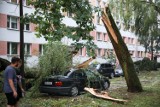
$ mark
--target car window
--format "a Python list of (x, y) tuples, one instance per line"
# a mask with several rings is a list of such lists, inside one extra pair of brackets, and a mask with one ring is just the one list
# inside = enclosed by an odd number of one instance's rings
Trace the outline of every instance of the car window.
[(72, 71), (69, 70), (65, 72), (64, 75), (65, 76), (66, 76)]
[(105, 66), (105, 64), (101, 64), (102, 69), (103, 68), (107, 68)]
[(69, 75), (69, 77), (74, 78), (80, 78), (84, 77), (85, 74), (84, 74), (83, 70), (77, 70), (73, 72)]

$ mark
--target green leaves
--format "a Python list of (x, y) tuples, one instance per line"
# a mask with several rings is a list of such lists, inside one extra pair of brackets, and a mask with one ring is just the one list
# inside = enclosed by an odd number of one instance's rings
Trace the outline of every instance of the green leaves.
[(158, 27), (159, 26), (157, 18), (158, 16), (158, 12), (155, 7), (156, 5), (158, 9), (159, 8), (160, 8), (159, 2), (157, 1), (153, 2), (152, 0), (147, 1), (145, 0), (144, 1), (138, 0), (110, 0), (111, 6), (112, 11), (115, 17), (118, 13), (119, 16), (114, 19), (122, 20), (123, 24), (124, 24), (125, 28), (124, 30), (128, 30), (132, 28), (133, 32), (139, 37), (139, 41), (148, 49), (150, 44), (151, 44), (151, 36), (154, 42), (155, 41), (159, 38), (160, 38), (160, 33), (156, 32), (160, 30)]
[[(39, 26), (36, 29), (37, 33), (36, 36), (39, 37), (44, 37), (46, 40), (51, 41), (59, 41), (65, 36), (73, 40), (74, 41), (76, 41), (75, 46), (77, 46), (77, 44), (76, 43), (82, 39), (82, 40), (86, 40), (90, 42), (92, 39), (91, 35), (89, 35), (91, 30), (92, 31), (95, 28), (93, 23), (92, 20), (92, 12), (93, 10), (91, 6), (88, 1), (89, 0), (67, 0), (67, 3), (66, 0), (38, 0), (34, 1), (31, 1), (31, 4), (35, 7), (35, 11), (33, 14), (29, 14), (25, 15), (25, 20), (29, 21)], [(72, 15), (72, 19), (76, 21), (77, 27), (67, 26), (63, 23), (62, 22), (62, 21), (65, 16), (63, 12), (70, 12)]]

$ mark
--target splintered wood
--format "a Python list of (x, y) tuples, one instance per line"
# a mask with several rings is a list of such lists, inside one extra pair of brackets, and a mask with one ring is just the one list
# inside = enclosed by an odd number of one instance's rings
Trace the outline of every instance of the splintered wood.
[(113, 101), (118, 102), (127, 102), (127, 100), (120, 99), (116, 99), (109, 96), (107, 92), (103, 91), (98, 91), (97, 89), (89, 88), (85, 87), (84, 90), (88, 91), (90, 93), (95, 96), (99, 98), (101, 98)]

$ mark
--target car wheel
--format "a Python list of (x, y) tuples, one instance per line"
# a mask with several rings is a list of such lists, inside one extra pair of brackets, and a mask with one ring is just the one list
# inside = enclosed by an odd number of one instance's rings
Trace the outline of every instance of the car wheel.
[(74, 85), (71, 89), (69, 94), (71, 95), (69, 96), (77, 96), (79, 92), (78, 88), (75, 86)]
[(109, 84), (108, 81), (105, 81), (103, 84), (104, 91), (105, 90), (109, 88)]
[(110, 79), (114, 78), (114, 73), (111, 73), (110, 75)]

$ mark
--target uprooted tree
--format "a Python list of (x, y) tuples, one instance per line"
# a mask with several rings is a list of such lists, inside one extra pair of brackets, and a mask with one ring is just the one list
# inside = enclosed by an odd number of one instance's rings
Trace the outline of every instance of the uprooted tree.
[(140, 82), (135, 70), (134, 65), (129, 52), (127, 47), (123, 40), (121, 35), (118, 29), (118, 28), (115, 23), (110, 11), (109, 7), (106, 7), (104, 11), (102, 13), (102, 20), (108, 33), (108, 35), (111, 41), (113, 46), (118, 59), (121, 66), (124, 72), (125, 79), (128, 87), (128, 91), (131, 92), (141, 92), (143, 90)]

